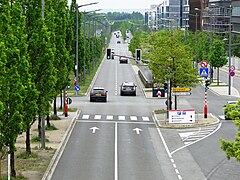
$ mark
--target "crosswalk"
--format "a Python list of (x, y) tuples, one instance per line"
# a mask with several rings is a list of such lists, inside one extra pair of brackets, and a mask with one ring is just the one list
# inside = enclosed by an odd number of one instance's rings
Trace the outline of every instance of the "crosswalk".
[(217, 129), (219, 125), (218, 124), (216, 125), (209, 126), (196, 128), (190, 129), (184, 129), (178, 130), (178, 133), (182, 140), (185, 145), (187, 145), (194, 142), (204, 138), (211, 134), (212, 133)]
[(137, 121), (148, 122), (152, 121), (152, 118), (149, 116), (143, 116), (129, 115), (131, 116), (127, 115), (128, 116), (124, 115), (101, 115), (97, 114), (93, 115), (85, 114), (81, 114), (78, 119), (81, 120), (107, 120), (112, 121), (110, 120), (121, 121)]

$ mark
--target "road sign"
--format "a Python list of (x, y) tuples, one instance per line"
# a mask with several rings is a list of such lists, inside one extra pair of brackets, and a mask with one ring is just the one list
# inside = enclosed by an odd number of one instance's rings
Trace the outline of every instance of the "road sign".
[(230, 76), (235, 76), (235, 72), (233, 71), (231, 71), (230, 74)]
[(187, 87), (182, 87), (184, 88), (181, 87), (179, 88), (173, 88), (173, 92), (187, 92), (191, 91), (191, 88)]
[(199, 63), (202, 68), (206, 68), (208, 66), (208, 62), (205, 60), (203, 60)]
[(72, 102), (72, 100), (69, 96), (67, 99), (67, 104), (71, 104)]
[(205, 78), (209, 77), (208, 76), (208, 68), (200, 68), (200, 76), (204, 77)]
[(173, 92), (172, 95), (183, 96), (190, 96), (191, 94), (191, 92)]
[(81, 87), (80, 89), (80, 86), (76, 85), (78, 86), (75, 86), (74, 90), (75, 88), (75, 91), (78, 91), (76, 92), (80, 91)]
[(230, 65), (230, 70), (233, 71), (235, 70), (235, 66), (233, 64), (231, 67)]

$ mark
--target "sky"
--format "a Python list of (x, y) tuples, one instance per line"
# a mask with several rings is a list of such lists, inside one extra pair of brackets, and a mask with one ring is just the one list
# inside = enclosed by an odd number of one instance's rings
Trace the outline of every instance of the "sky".
[[(86, 4), (96, 2), (98, 2), (98, 4), (93, 5), (79, 8), (79, 10), (83, 10), (84, 11), (100, 9), (109, 10), (124, 10), (135, 9), (148, 10), (152, 4), (159, 4), (163, 1), (161, 0), (77, 0), (78, 5)], [(70, 1), (72, 0), (68, 0)]]

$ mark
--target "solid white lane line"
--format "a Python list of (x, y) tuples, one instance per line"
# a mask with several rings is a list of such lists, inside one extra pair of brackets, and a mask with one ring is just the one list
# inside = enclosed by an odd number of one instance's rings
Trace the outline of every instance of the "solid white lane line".
[(210, 136), (219, 130), (222, 124), (223, 123), (219, 123), (218, 127), (213, 131), (207, 135), (195, 141), (193, 141), (193, 142), (183, 146), (171, 152), (171, 155), (175, 153), (180, 150), (185, 148), (202, 140)]
[(118, 146), (118, 136), (117, 138), (118, 134), (118, 133), (117, 129), (118, 131), (117, 125), (117, 121), (115, 124), (115, 176), (114, 180), (118, 180), (118, 151), (117, 146), (118, 148), (117, 144)]
[[(115, 69), (115, 95), (119, 94), (117, 92), (118, 88), (118, 84), (117, 86), (118, 83), (117, 73), (118, 75), (117, 65), (119, 64), (115, 63), (116, 64)], [(117, 62), (116, 60), (115, 62)]]

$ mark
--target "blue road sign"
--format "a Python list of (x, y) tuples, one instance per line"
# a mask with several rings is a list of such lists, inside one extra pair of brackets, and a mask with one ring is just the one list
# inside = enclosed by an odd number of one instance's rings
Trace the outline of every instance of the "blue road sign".
[(75, 91), (78, 91), (76, 92), (80, 91), (81, 87), (80, 89), (80, 86), (76, 85), (78, 86), (75, 86), (74, 90), (75, 88)]
[(207, 78), (209, 73), (208, 72), (208, 68), (200, 68), (200, 76), (205, 77), (203, 78)]

